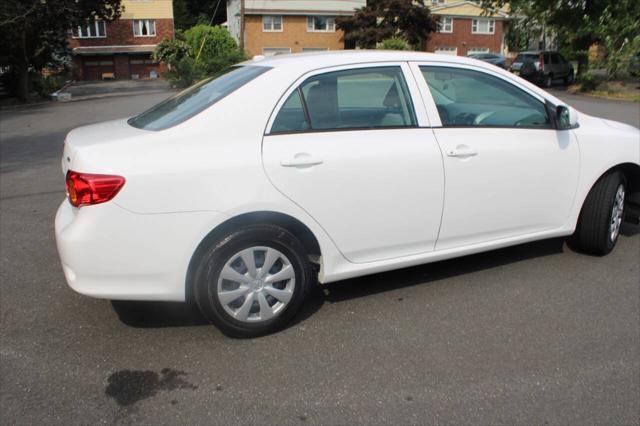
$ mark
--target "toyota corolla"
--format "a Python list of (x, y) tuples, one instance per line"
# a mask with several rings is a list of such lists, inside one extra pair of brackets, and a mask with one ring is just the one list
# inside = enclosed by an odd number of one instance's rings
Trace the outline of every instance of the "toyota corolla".
[(412, 52), (353, 51), (256, 58), (225, 70), (134, 117), (77, 128), (67, 135), (62, 161), (68, 196), (57, 212), (55, 227), (58, 249), (67, 283), (77, 292), (97, 298), (160, 301), (195, 301), (206, 317), (229, 335), (256, 336), (282, 328), (299, 309), (313, 285), (470, 254), (540, 239), (567, 236), (580, 251), (602, 256), (614, 249), (623, 219), (634, 213), (640, 198), (640, 134), (638, 128), (580, 113), (549, 93), (506, 71), (473, 59)]

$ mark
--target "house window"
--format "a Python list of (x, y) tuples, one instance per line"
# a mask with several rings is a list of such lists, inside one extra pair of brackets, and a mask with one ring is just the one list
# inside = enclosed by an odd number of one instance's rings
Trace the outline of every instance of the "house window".
[(490, 52), (490, 49), (486, 47), (472, 47), (467, 49), (467, 55), (477, 54), (488, 53)]
[(445, 1), (446, 0), (431, 0), (431, 5), (436, 6), (444, 5)]
[(335, 32), (335, 20), (333, 17), (315, 16), (307, 16), (307, 32)]
[(266, 47), (262, 49), (262, 51), (264, 56), (272, 56), (291, 53), (291, 48), (273, 47)]
[(106, 37), (106, 26), (105, 21), (93, 21), (95, 22), (90, 22), (85, 26), (79, 26), (73, 30), (73, 38), (102, 38)]
[(283, 29), (282, 20), (282, 16), (277, 16), (265, 15), (261, 18), (263, 18), (263, 32), (281, 32)]
[(449, 55), (456, 56), (457, 54), (457, 47), (453, 47), (439, 46), (434, 49), (434, 53), (444, 55)]
[(495, 34), (495, 20), (491, 19), (473, 19), (472, 24), (472, 33), (477, 34)]
[(451, 17), (441, 17), (439, 21), (439, 26), (438, 31), (442, 33), (452, 33), (453, 31), (453, 18)]
[(155, 20), (146, 19), (144, 20), (133, 20), (133, 30), (134, 36), (138, 37), (142, 37), (155, 36), (156, 34), (156, 29)]

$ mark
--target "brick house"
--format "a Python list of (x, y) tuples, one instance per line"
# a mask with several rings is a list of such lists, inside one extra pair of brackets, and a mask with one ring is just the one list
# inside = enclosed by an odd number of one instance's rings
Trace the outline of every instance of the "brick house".
[(309, 0), (227, 0), (227, 26), (231, 35), (250, 56), (325, 50), (335, 50), (344, 49), (343, 32), (335, 27), (335, 17), (354, 14), (355, 10), (366, 5), (366, 0), (327, 0), (323, 1)]
[(174, 28), (172, 0), (123, 0), (124, 11), (119, 19), (112, 22), (92, 21), (85, 26), (72, 29), (69, 35), (69, 45), (72, 50), (74, 70), (74, 77), (79, 80), (122, 79), (155, 78), (165, 71), (165, 65), (155, 62), (152, 58), (152, 53), (159, 42), (166, 37), (173, 38)]
[(487, 52), (507, 54), (507, 48), (505, 42), (505, 33), (509, 18), (508, 9), (497, 10), (485, 15), (478, 2), (467, 0), (431, 0), (430, 7), (432, 14), (440, 17), (440, 28), (438, 32), (432, 34), (425, 46), (425, 51), (445, 54), (465, 56), (474, 53), (483, 53)]

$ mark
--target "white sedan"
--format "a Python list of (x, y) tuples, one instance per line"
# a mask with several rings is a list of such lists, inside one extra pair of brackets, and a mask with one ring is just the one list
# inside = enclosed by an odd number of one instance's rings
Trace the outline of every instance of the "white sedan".
[(258, 58), (233, 67), (174, 96), (135, 117), (77, 128), (67, 135), (62, 161), (68, 195), (56, 214), (55, 230), (62, 266), (69, 285), (79, 293), (99, 298), (168, 301), (195, 301), (204, 314), (225, 333), (252, 337), (282, 328), (300, 308), (313, 285), (445, 259), (551, 237), (570, 236), (575, 247), (592, 254), (606, 255), (615, 245), (623, 219), (640, 201), (640, 134), (638, 128), (580, 113), (541, 89), (495, 66), (471, 59), (412, 52), (346, 51)]

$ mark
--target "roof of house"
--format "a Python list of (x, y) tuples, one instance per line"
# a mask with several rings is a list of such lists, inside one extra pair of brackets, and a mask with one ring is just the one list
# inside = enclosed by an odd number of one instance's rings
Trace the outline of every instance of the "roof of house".
[(489, 17), (506, 19), (509, 18), (508, 8), (496, 9), (486, 13), (478, 3), (470, 0), (459, 0), (461, 1), (447, 2), (440, 6), (433, 5), (429, 7), (433, 14), (438, 15), (454, 16), (475, 17), (484, 16)]
[(107, 55), (117, 53), (126, 53), (130, 54), (141, 53), (145, 54), (153, 52), (156, 46), (155, 44), (153, 45), (139, 45), (117, 46), (87, 46), (77, 47), (72, 49), (72, 54), (77, 55)]
[(342, 15), (351, 14), (357, 9), (366, 6), (366, 0), (326, 0), (322, 1), (312, 0), (245, 0), (244, 4), (245, 10), (245, 14), (263, 14), (276, 13), (285, 15), (288, 14), (297, 14), (301, 13), (308, 14), (323, 14)]

